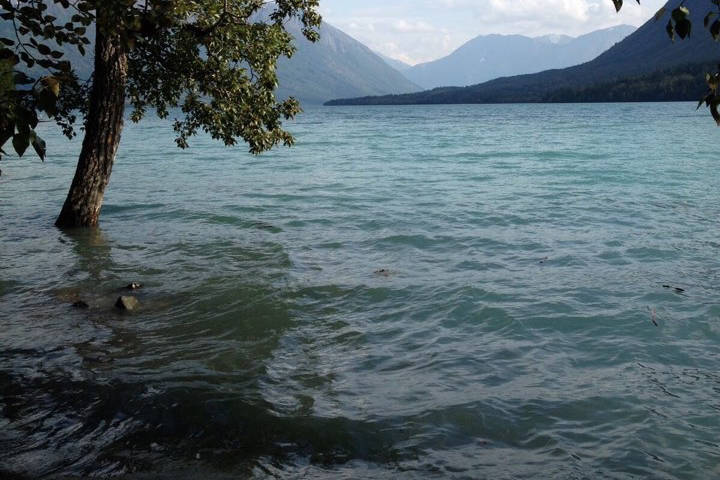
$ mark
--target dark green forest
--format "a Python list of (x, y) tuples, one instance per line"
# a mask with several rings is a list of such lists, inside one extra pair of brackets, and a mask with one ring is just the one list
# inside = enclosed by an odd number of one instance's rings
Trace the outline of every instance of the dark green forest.
[(705, 73), (714, 69), (715, 65), (709, 64), (694, 64), (649, 74), (632, 77), (611, 82), (605, 82), (581, 88), (565, 88), (554, 91), (544, 97), (542, 101), (551, 103), (592, 102), (642, 102), (665, 101), (697, 101), (706, 94), (708, 88), (705, 78)]
[(410, 95), (395, 95), (379, 97), (367, 97), (329, 102), (328, 105), (400, 105), (407, 104), (410, 97), (413, 104), (542, 103), (621, 102), (684, 101), (697, 101), (707, 93), (705, 73), (714, 69), (716, 65), (705, 63), (697, 63), (673, 68), (647, 74), (643, 74), (586, 85), (568, 86), (552, 90), (547, 89), (546, 85), (530, 86), (525, 88), (494, 90), (479, 92), (460, 87), (440, 88)]
[[(709, 33), (702, 31), (706, 10), (704, 2), (693, 2), (693, 7), (688, 17), (696, 27), (694, 32), (683, 40), (669, 41), (665, 19), (659, 20), (651, 19), (635, 32), (590, 62), (568, 68), (548, 70), (537, 73), (498, 78), (484, 83), (463, 87), (446, 87), (410, 94), (335, 100), (328, 105), (434, 104), (543, 102), (628, 101), (647, 101), (698, 100), (708, 91), (703, 73), (716, 71), (720, 48)], [(672, 8), (680, 4), (680, 0), (673, 0), (667, 7)]]

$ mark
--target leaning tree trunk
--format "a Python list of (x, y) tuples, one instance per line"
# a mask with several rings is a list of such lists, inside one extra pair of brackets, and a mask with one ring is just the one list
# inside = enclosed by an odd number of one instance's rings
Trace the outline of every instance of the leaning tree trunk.
[(97, 226), (106, 186), (108, 185), (123, 126), (128, 65), (126, 52), (118, 35), (105, 35), (98, 29), (95, 48), (95, 68), (85, 133), (76, 171), (71, 187), (61, 212), (56, 222), (56, 226), (64, 228)]

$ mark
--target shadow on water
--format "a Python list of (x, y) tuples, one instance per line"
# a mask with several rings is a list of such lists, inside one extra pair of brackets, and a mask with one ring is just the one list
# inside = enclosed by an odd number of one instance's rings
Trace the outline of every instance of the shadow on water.
[(274, 415), (270, 404), (248, 401), (241, 395), (229, 395), (203, 389), (175, 388), (154, 396), (142, 384), (82, 382), (62, 378), (24, 381), (8, 376), (4, 371), (0, 378), (5, 394), (3, 420), (11, 426), (3, 435), (0, 444), (3, 448), (2, 463), (10, 468), (0, 474), (31, 478), (76, 475), (114, 475), (194, 469), (221, 472), (248, 473), (258, 465), (258, 460), (272, 458), (281, 463), (292, 456), (308, 457), (312, 463), (331, 465), (358, 459), (384, 462), (391, 459), (390, 444), (383, 444), (381, 427), (352, 420), (310, 417), (282, 417)]
[(53, 292), (58, 300), (71, 303), (80, 299), (98, 295), (102, 290), (102, 286), (112, 278), (112, 273), (116, 266), (112, 259), (112, 248), (104, 231), (98, 227), (90, 229), (80, 229), (62, 230), (59, 239), (61, 243), (70, 247), (69, 256), (73, 261), (66, 271), (64, 276), (67, 280), (64, 285), (57, 286)]
[[(190, 468), (202, 471), (251, 472), (259, 458), (284, 458), (298, 454), (320, 463), (334, 464), (356, 458), (381, 460), (389, 455), (373, 425), (342, 419), (317, 418), (301, 413), (296, 416), (280, 415), (260, 389), (269, 361), (283, 338), (296, 326), (282, 279), (239, 275), (235, 269), (215, 269), (212, 273), (196, 272), (192, 282), (179, 282), (171, 288), (156, 278), (150, 291), (141, 293), (141, 310), (124, 315), (113, 310), (111, 301), (119, 294), (122, 276), (133, 269), (114, 259), (113, 241), (106, 231), (64, 232), (61, 242), (67, 247), (66, 255), (71, 261), (63, 285), (47, 289), (54, 294), (32, 304), (32, 310), (45, 309), (45, 320), (21, 326), (23, 338), (36, 338), (20, 349), (0, 340), (0, 478), (43, 478), (116, 475)], [(234, 264), (255, 264), (260, 256), (276, 270), (289, 267), (282, 245), (269, 245), (267, 255), (235, 246), (232, 250)], [(228, 247), (227, 242), (211, 243), (180, 253), (187, 256)], [(77, 298), (88, 299), (91, 308), (82, 311), (69, 306)]]
[(75, 271), (87, 273), (92, 281), (98, 281), (102, 280), (103, 272), (112, 270), (113, 266), (112, 257), (112, 249), (108, 240), (107, 236), (103, 230), (99, 228), (94, 228), (90, 229), (68, 230), (63, 232), (65, 238), (70, 242), (77, 261)]

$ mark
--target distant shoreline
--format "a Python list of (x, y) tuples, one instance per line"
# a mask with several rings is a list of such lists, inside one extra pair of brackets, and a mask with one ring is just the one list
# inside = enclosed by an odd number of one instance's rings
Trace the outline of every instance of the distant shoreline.
[[(704, 78), (705, 72), (712, 71), (713, 65), (705, 63), (687, 65), (640, 75), (632, 76), (586, 85), (572, 86), (572, 77), (563, 75), (562, 71), (551, 71), (521, 76), (500, 78), (481, 84), (464, 87), (444, 87), (410, 94), (375, 96), (330, 100), (323, 105), (330, 106), (375, 105), (485, 104), (540, 103), (625, 103), (670, 102), (697, 101), (705, 95), (708, 88)], [(565, 86), (554, 88), (548, 82), (532, 81), (541, 76), (555, 76), (565, 82)]]

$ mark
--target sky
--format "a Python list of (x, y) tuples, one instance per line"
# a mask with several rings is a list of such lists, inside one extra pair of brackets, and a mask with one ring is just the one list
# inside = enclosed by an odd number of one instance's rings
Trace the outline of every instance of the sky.
[(595, 30), (621, 24), (639, 26), (649, 19), (667, 0), (642, 0), (640, 7), (634, 0), (625, 0), (625, 6), (620, 13), (616, 13), (611, 0), (319, 0), (324, 20), (337, 27), (379, 53), (412, 64), (434, 60), (448, 54), (467, 41), (481, 34), (521, 34), (529, 36), (552, 34), (580, 35)]

